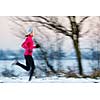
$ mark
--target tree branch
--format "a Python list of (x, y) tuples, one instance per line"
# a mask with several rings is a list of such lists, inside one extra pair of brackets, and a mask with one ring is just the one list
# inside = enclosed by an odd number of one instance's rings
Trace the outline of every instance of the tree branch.
[(46, 18), (47, 17), (38, 16), (34, 16), (32, 17), (37, 17), (42, 19), (46, 21), (46, 22), (50, 22), (51, 21)]
[(32, 22), (30, 23), (34, 22), (32, 23), (38, 23), (42, 25), (42, 26), (54, 31), (59, 33), (63, 33), (63, 34), (71, 37), (72, 35), (68, 32), (71, 32), (71, 30), (68, 30), (63, 26), (54, 22), (50, 21), (46, 18), (41, 16), (35, 16), (45, 20), (47, 22), (39, 21), (40, 20), (36, 21), (38, 20), (28, 19), (23, 19), (19, 17), (16, 17), (17, 19), (23, 22), (27, 23), (28, 22)]
[(89, 16), (84, 17), (81, 21), (80, 21), (78, 25), (81, 25), (85, 20), (89, 18)]

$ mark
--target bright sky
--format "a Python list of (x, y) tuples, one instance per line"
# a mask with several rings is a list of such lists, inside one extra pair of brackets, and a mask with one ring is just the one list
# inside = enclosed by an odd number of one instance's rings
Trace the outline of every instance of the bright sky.
[(4, 16), (0, 16), (0, 49), (19, 49), (20, 47), (21, 40), (15, 36), (14, 36), (12, 32), (11, 34), (9, 23), (9, 19), (8, 21), (7, 16), (3, 17)]

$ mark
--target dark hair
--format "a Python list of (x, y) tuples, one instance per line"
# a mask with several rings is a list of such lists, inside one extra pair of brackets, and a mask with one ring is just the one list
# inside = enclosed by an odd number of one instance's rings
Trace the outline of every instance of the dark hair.
[(25, 35), (25, 37), (28, 37), (30, 35)]

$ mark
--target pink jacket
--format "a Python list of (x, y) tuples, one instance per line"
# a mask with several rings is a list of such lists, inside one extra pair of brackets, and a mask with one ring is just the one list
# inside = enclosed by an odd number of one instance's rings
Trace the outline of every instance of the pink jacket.
[(32, 41), (32, 36), (30, 34), (22, 44), (21, 46), (25, 49), (24, 55), (31, 55), (32, 57), (32, 52), (33, 48), (36, 48), (36, 46), (34, 46), (35, 44), (33, 40)]

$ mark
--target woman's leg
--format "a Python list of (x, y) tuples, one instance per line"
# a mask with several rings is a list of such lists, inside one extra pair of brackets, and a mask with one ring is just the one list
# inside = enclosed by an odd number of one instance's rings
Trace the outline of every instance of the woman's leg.
[(15, 64), (17, 65), (24, 69), (24, 70), (29, 71), (30, 70), (29, 61), (28, 57), (26, 56), (25, 55), (26, 65), (26, 66), (18, 62)]
[(25, 55), (26, 65), (26, 66), (18, 62), (15, 64), (26, 70), (27, 71), (31, 70), (30, 71), (29, 81), (30, 81), (34, 73), (35, 65), (34, 66), (34, 61), (32, 57), (33, 56), (27, 55)]
[(15, 64), (19, 66), (22, 68), (27, 71), (31, 70), (30, 69), (30, 68), (18, 62)]
[(34, 61), (32, 57), (33, 56), (28, 56), (29, 63), (30, 69), (30, 74), (29, 81), (30, 81), (34, 73), (35, 68)]

